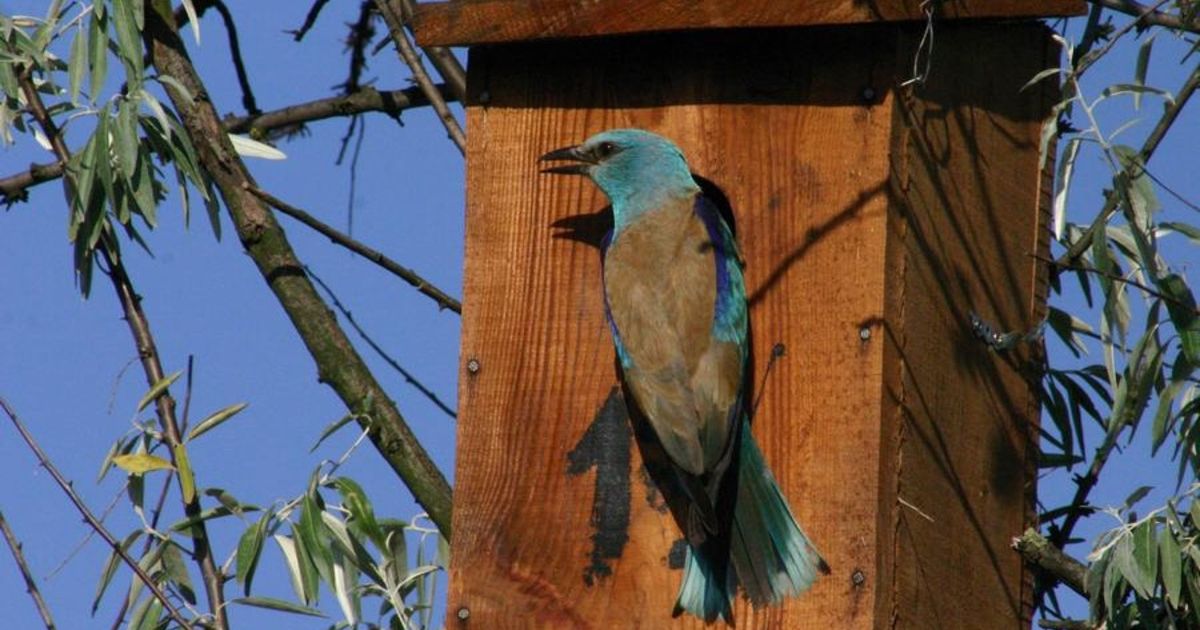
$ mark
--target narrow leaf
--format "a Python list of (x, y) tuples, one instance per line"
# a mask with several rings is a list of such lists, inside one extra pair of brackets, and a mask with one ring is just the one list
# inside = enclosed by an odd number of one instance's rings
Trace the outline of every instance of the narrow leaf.
[(1180, 606), (1181, 600), (1182, 568), (1182, 557), (1180, 547), (1170, 527), (1165, 527), (1160, 531), (1158, 543), (1163, 587), (1168, 601), (1174, 607)]
[(162, 555), (162, 564), (169, 580), (174, 583), (178, 591), (189, 604), (196, 605), (197, 601), (187, 566), (179, 549), (175, 544), (165, 543), (166, 547)]
[(147, 453), (117, 455), (112, 458), (113, 464), (131, 474), (144, 474), (151, 471), (158, 470), (168, 470), (173, 469), (171, 463), (160, 457)]
[(190, 431), (187, 440), (189, 441), (194, 439), (225, 422), (247, 407), (247, 403), (238, 403), (215, 412), (202, 420)]
[(300, 614), (323, 618), (327, 617), (321, 611), (275, 598), (256, 596), (232, 599), (231, 603), (285, 612)]
[(165, 392), (181, 375), (183, 371), (177, 371), (165, 377), (164, 377), (154, 384), (151, 388), (138, 402), (137, 411), (140, 412), (147, 406)]
[(243, 584), (245, 596), (250, 594), (253, 579), (261, 554), (267, 526), (272, 514), (268, 511), (263, 513), (260, 519), (246, 529), (238, 543), (236, 559), (236, 578), (239, 583)]
[(186, 445), (181, 443), (174, 446), (173, 450), (179, 477), (181, 490), (181, 495), (184, 503), (190, 504), (196, 499), (196, 492), (194, 475), (191, 467)]
[(68, 71), (70, 100), (74, 104), (78, 104), (84, 74), (88, 67), (87, 54), (88, 41), (87, 36), (88, 31), (83, 28), (78, 28), (70, 49)]
[[(93, 616), (98, 609), (100, 602), (116, 571), (121, 561), (120, 557), (114, 549), (110, 554), (108, 559), (102, 571), (93, 602), (91, 612)], [(142, 534), (142, 530), (135, 530), (128, 535), (119, 545), (122, 550), (127, 552), (132, 545)]]
[(1053, 209), (1053, 221), (1055, 238), (1061, 242), (1066, 220), (1066, 210), (1069, 191), (1077, 156), (1082, 142), (1081, 138), (1076, 137), (1070, 139), (1057, 166), (1056, 188), (1054, 196)]
[(238, 154), (244, 157), (252, 157), (270, 160), (281, 160), (286, 159), (286, 154), (276, 148), (243, 135), (233, 134), (228, 134), (235, 150)]

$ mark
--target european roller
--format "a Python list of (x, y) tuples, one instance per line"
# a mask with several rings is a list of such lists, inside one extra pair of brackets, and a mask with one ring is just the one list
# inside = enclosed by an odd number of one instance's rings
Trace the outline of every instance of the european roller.
[(680, 149), (666, 138), (637, 128), (603, 131), (579, 145), (549, 152), (540, 159), (571, 162), (547, 168), (544, 172), (587, 175), (611, 201), (614, 225), (603, 252), (603, 278), (606, 312), (626, 390), (659, 439), (686, 499), (684, 526), (688, 550), (674, 614), (686, 611), (711, 623), (719, 618), (732, 623), (732, 600), (739, 584), (754, 606), (774, 604), (805, 591), (828, 567), (796, 521), (752, 435), (747, 415), (748, 317), (741, 258), (733, 234), (714, 203), (701, 192)]

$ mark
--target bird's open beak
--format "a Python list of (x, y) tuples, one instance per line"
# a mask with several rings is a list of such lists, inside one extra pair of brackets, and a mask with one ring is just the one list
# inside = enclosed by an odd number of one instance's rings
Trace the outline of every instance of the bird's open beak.
[(569, 160), (577, 163), (547, 167), (541, 170), (542, 173), (559, 174), (586, 175), (590, 167), (595, 162), (590, 157), (581, 152), (580, 147), (576, 146), (571, 146), (552, 151), (541, 156), (538, 162)]

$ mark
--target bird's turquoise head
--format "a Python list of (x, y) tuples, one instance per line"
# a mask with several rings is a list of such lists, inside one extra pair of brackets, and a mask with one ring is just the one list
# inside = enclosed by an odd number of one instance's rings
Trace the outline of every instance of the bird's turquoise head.
[(544, 173), (586, 175), (608, 196), (613, 207), (615, 225), (618, 230), (641, 213), (661, 206), (672, 198), (694, 194), (700, 189), (692, 178), (687, 162), (679, 148), (671, 141), (659, 135), (640, 129), (616, 129), (602, 132), (594, 135), (581, 144), (552, 151), (542, 156), (539, 161), (569, 161), (573, 163), (545, 168)]

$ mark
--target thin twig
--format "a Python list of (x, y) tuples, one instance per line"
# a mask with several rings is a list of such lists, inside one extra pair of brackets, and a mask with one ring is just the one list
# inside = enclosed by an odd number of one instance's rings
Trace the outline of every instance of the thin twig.
[(0, 397), (0, 405), (38, 460), (68, 497), (94, 531), (101, 536), (126, 565), (130, 567), (137, 576), (160, 602), (175, 622), (187, 629), (193, 627), (173, 604), (167, 595), (135, 559), (130, 556), (116, 539), (98, 520), (75, 491), (71, 485), (53, 464), (4, 398)]
[(227, 33), (231, 57), (239, 85), (243, 95), (242, 102), (248, 114), (253, 115), (260, 113), (245, 67), (240, 47), (236, 24), (230, 11), (223, 0), (214, 0), (213, 6), (221, 16)]
[(457, 413), (438, 397), (436, 393), (431, 390), (404, 368), (368, 335), (365, 331), (357, 322), (349, 309), (345, 307), (330, 287), (306, 265), (304, 270), (327, 295), (334, 306), (338, 310), (357, 333), (378, 355), (394, 369), (410, 384), (442, 411), (452, 418), (457, 418)]
[[(294, 105), (256, 115), (226, 118), (223, 122), (224, 129), (232, 133), (245, 133), (257, 130), (267, 135), (324, 119), (348, 116), (368, 112), (380, 112), (396, 118), (405, 110), (430, 105), (421, 88), (414, 87), (398, 90), (380, 91), (370, 87), (363, 87), (357, 92), (347, 95), (325, 98)], [(7, 205), (27, 200), (27, 190), (38, 184), (62, 178), (64, 170), (62, 164), (57, 162), (45, 164), (33, 164), (25, 171), (0, 178), (0, 203)], [(438, 89), (445, 98), (454, 98), (444, 86), (439, 85)]]
[(43, 598), (23, 554), (22, 545), (12, 531), (2, 513), (0, 511), (0, 529), (13, 555), (19, 569), (26, 584), (26, 589), (33, 600), (47, 630), (55, 630), (55, 625), (49, 607)]
[[(119, 258), (113, 254), (105, 240), (101, 239), (96, 245), (96, 251), (107, 264), (110, 280), (121, 304), (125, 319), (133, 337), (149, 385), (153, 386), (165, 377), (149, 324), (141, 307), (140, 300)], [(218, 630), (228, 628), (223, 595), (223, 576), (218, 573), (209, 546), (205, 523), (201, 519), (191, 529), (190, 533), (194, 542), (193, 557), (200, 567), (212, 612)], [(18, 72), (20, 88), (25, 96), (31, 114), (49, 141), (61, 164), (68, 163), (71, 156), (58, 127), (46, 108), (32, 80), (32, 67), (25, 67)], [(156, 411), (166, 445), (171, 449), (171, 460), (178, 470), (176, 453), (182, 441), (174, 413), (174, 401), (165, 390), (156, 400)], [(190, 518), (198, 518), (201, 512), (198, 498), (194, 496), (189, 499), (184, 498), (184, 512)], [(184, 481), (179, 477), (181, 488)]]
[[(441, 46), (424, 46), (422, 48), (430, 62), (442, 78), (450, 92), (461, 103), (466, 103), (466, 74), (465, 70), (449, 48)], [(411, 26), (411, 21), (415, 12), (415, 0), (398, 0), (405, 24)]]
[(1134, 16), (1136, 18), (1107, 36), (1105, 45), (1097, 51), (1091, 52), (1080, 59), (1074, 70), (1075, 78), (1082, 76), (1095, 62), (1104, 57), (1124, 35), (1143, 24), (1145, 19), (1169, 0), (1158, 0), (1154, 5), (1145, 7), (1143, 12)]
[(461, 314), (461, 303), (411, 270), (398, 264), (380, 252), (349, 237), (317, 219), (307, 212), (289, 204), (254, 186), (247, 185), (246, 190), (277, 210), (299, 221), (305, 225), (327, 237), (333, 242), (371, 261), (400, 278), (434, 301), (442, 308)]
[[(1177, 93), (1175, 100), (1167, 109), (1147, 138), (1139, 152), (1137, 160), (1131, 160), (1122, 173), (1131, 179), (1138, 174), (1139, 164), (1147, 164), (1186, 104), (1200, 86), (1200, 64), (1193, 71)], [(1120, 196), (1110, 192), (1102, 209), (1093, 222), (1073, 244), (1060, 256), (1056, 259), (1056, 264), (1060, 266), (1068, 265), (1080, 257), (1092, 244), (1096, 232), (1102, 229), (1117, 209)]]
[(445, 127), (450, 138), (465, 156), (466, 144), (465, 135), (457, 120), (449, 109), (446, 102), (425, 70), (421, 60), (417, 54), (405, 28), (402, 16), (385, 0), (374, 0), (386, 22), (393, 42), (400, 57), (408, 65), (417, 84), (423, 91)]
[(1200, 21), (1184, 22), (1181, 16), (1165, 12), (1158, 11), (1132, 0), (1088, 0), (1094, 4), (1103, 6), (1139, 18), (1144, 24), (1163, 27), (1195, 33), (1200, 33)]
[(353, 23), (349, 24), (349, 32), (344, 43), (351, 54), (349, 73), (346, 81), (339, 86), (344, 93), (351, 93), (360, 88), (362, 74), (367, 65), (367, 57), (366, 50), (375, 34), (374, 24), (375, 10), (372, 0), (361, 0), (358, 19)]
[(1013, 539), (1012, 544), (1013, 549), (1020, 553), (1029, 564), (1039, 567), (1060, 582), (1086, 598), (1088, 595), (1086, 585), (1087, 567), (1079, 561), (1067, 555), (1057, 546), (1041, 535), (1034, 528), (1028, 528), (1022, 536)]
[(1118, 274), (1107, 272), (1084, 265), (1060, 263), (1059, 261), (1036, 254), (1030, 254), (1036, 259), (1058, 269), (1073, 271), (1080, 271), (1104, 277), (1115, 282), (1126, 284), (1142, 291), (1148, 295), (1184, 308), (1200, 313), (1200, 307), (1173, 296), (1164, 294), (1156, 289), (1138, 281)]
[(287, 31), (293, 35), (295, 42), (300, 42), (314, 25), (321, 11), (330, 0), (316, 0), (311, 6), (301, 27), (293, 31)]

